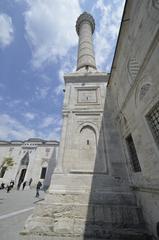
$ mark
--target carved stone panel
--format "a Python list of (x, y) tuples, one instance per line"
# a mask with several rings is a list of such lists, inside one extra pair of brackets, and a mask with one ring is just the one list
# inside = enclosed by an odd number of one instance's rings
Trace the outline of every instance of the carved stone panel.
[(77, 103), (97, 103), (97, 89), (78, 89), (77, 98)]
[(141, 87), (139, 96), (139, 100), (142, 101), (145, 96), (150, 88), (151, 86), (151, 84), (149, 83), (144, 84), (142, 87)]

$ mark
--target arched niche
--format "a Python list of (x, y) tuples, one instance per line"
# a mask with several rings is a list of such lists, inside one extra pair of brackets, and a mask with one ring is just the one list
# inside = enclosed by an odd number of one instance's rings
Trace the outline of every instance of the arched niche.
[(149, 91), (151, 91), (152, 84), (151, 83), (152, 81), (150, 76), (149, 75), (145, 75), (147, 76), (142, 77), (141, 81), (139, 83), (136, 88), (135, 95), (135, 103), (136, 107), (140, 107), (142, 104), (142, 103), (146, 102), (147, 96), (149, 93)]
[(44, 160), (41, 165), (41, 168), (40, 179), (45, 179), (48, 166), (48, 162), (45, 160)]
[(96, 157), (97, 145), (97, 136), (95, 128), (88, 124), (84, 124), (86, 125), (81, 126), (79, 130), (78, 138), (79, 156), (79, 168), (86, 171), (93, 171)]

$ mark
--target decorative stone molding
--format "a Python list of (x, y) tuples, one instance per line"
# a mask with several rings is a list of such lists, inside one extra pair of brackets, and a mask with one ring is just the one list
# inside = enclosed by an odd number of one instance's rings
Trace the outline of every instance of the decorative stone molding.
[(146, 96), (150, 90), (152, 85), (151, 83), (152, 81), (151, 82), (151, 77), (149, 75), (145, 75), (144, 78), (143, 76), (136, 88), (135, 97), (135, 103), (136, 107), (139, 107), (141, 103), (147, 101), (145, 100)]
[(151, 86), (151, 84), (149, 83), (147, 83), (143, 85), (140, 90), (139, 96), (139, 100), (142, 101), (145, 96), (150, 88)]
[(98, 137), (99, 130), (97, 126), (94, 122), (86, 121), (81, 123), (78, 125), (77, 132), (77, 134), (80, 133), (83, 128), (88, 127), (89, 127), (94, 131), (95, 135), (97, 135)]
[(129, 77), (130, 81), (129, 81), (131, 85), (135, 80), (137, 76), (138, 72), (140, 68), (138, 63), (135, 57), (132, 57), (128, 62), (128, 71), (130, 78)]

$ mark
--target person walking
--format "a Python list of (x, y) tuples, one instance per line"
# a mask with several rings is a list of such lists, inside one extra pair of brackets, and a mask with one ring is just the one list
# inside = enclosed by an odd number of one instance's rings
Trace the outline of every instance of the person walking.
[(29, 186), (31, 189), (31, 184), (33, 180), (34, 179), (30, 178), (29, 182)]
[(11, 180), (10, 183), (10, 187), (13, 188), (14, 186), (14, 180)]
[(0, 189), (4, 189), (5, 187), (5, 185), (2, 181), (0, 188)]
[(36, 196), (34, 196), (38, 198), (39, 196), (39, 191), (42, 185), (43, 184), (39, 181), (37, 184), (36, 189)]
[(11, 189), (11, 186), (9, 185), (7, 185), (6, 189), (8, 194), (9, 193)]

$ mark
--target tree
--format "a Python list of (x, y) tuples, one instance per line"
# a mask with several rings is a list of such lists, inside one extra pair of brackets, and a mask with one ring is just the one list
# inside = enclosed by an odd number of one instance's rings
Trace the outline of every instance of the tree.
[(14, 164), (14, 159), (13, 161), (12, 157), (5, 157), (0, 167), (0, 169), (5, 166), (6, 167), (8, 168), (13, 166)]

